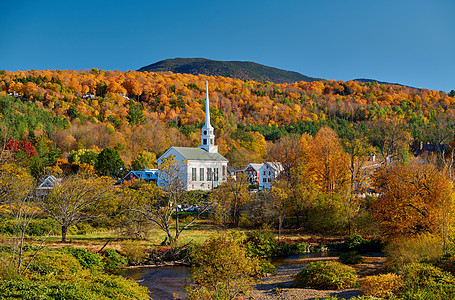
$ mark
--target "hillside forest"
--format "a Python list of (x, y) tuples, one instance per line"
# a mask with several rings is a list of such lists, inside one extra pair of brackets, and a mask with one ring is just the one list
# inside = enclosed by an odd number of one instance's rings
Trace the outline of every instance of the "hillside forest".
[(409, 149), (417, 149), (420, 143), (441, 144), (441, 130), (453, 128), (455, 96), (455, 90), (448, 94), (431, 90), (384, 84), (334, 81), (297, 82), (293, 84), (245, 81), (222, 77), (195, 76), (186, 74), (107, 71), (93, 69), (89, 71), (60, 70), (0, 72), (0, 109), (3, 137), (16, 140), (21, 147), (34, 148), (37, 152), (33, 159), (23, 160), (36, 176), (60, 158), (68, 159), (69, 153), (89, 149), (98, 153), (107, 148), (114, 148), (128, 168), (146, 150), (148, 157), (158, 157), (170, 146), (197, 146), (200, 142), (200, 129), (203, 125), (205, 98), (205, 82), (208, 81), (212, 120), (220, 153), (230, 160), (230, 166), (241, 168), (247, 163), (262, 162), (268, 159), (270, 146), (286, 136), (301, 136), (304, 132), (314, 136), (320, 128), (327, 126), (333, 129), (340, 139), (349, 139), (354, 131), (366, 136), (372, 146), (380, 147), (380, 141), (373, 137), (371, 125), (392, 120), (399, 121), (412, 138)]

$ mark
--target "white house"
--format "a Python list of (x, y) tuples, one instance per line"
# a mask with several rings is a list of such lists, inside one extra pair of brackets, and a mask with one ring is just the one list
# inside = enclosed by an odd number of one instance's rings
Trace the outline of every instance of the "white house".
[(36, 191), (38, 196), (44, 196), (48, 195), (51, 191), (54, 185), (60, 183), (62, 179), (61, 178), (57, 178), (54, 176), (50, 175), (45, 178), (41, 184), (37, 187)]
[(274, 181), (279, 175), (283, 170), (283, 165), (279, 162), (265, 162), (259, 171), (259, 190), (270, 189), (273, 184)]
[[(157, 161), (160, 167), (164, 159), (173, 156), (181, 167), (181, 173), (180, 177), (186, 186), (186, 190), (211, 190), (226, 180), (227, 174), (227, 166), (228, 160), (218, 153), (218, 146), (215, 145), (215, 139), (214, 130), (210, 123), (209, 99), (208, 92), (208, 84), (207, 82), (206, 101), (206, 109), (205, 124), (202, 129), (201, 138), (201, 144), (198, 148), (184, 147), (170, 147)], [(157, 186), (165, 186), (163, 177), (158, 174)]]

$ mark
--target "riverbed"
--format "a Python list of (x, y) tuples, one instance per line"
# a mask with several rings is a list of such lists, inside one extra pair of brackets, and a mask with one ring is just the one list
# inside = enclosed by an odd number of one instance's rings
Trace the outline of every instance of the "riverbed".
[[(117, 274), (134, 280), (139, 283), (139, 284), (148, 288), (150, 292), (149, 294), (151, 298), (157, 300), (180, 299), (185, 299), (186, 293), (184, 289), (185, 281), (189, 282), (189, 274), (187, 266), (161, 266), (159, 267), (146, 267), (130, 268), (119, 270)], [(328, 252), (315, 252), (297, 255), (293, 255), (283, 258), (273, 258), (272, 263), (277, 266), (282, 265), (302, 264), (302, 259), (322, 258), (338, 256), (338, 253)]]

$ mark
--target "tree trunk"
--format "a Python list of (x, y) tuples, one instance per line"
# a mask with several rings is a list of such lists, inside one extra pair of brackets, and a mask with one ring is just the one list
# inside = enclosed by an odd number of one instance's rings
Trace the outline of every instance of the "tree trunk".
[(175, 246), (177, 244), (177, 240), (179, 236), (179, 222), (178, 209), (178, 205), (176, 200), (175, 203), (175, 216), (176, 220), (175, 227), (176, 225), (175, 232), (175, 238), (172, 240), (175, 242)]
[(278, 235), (278, 240), (280, 240), (282, 227), (282, 217), (280, 213), (279, 218), (279, 222), (278, 226), (279, 224)]
[(66, 239), (68, 230), (68, 226), (64, 225), (62, 225), (62, 238), (61, 242), (64, 243), (66, 242)]

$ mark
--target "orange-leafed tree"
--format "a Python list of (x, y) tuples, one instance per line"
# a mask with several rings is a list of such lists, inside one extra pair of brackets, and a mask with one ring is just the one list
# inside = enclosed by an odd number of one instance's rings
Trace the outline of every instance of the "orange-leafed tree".
[(439, 172), (434, 165), (413, 162), (408, 165), (400, 165), (386, 166), (378, 170), (374, 179), (374, 184), (376, 191), (380, 194), (377, 200), (373, 205), (373, 215), (379, 221), (384, 237), (389, 238), (417, 234), (424, 232), (441, 233), (444, 239), (447, 238), (446, 234), (453, 218), (454, 200), (453, 189), (450, 181)]
[(320, 191), (327, 194), (342, 193), (346, 193), (349, 182), (349, 156), (343, 151), (337, 135), (330, 127), (323, 127), (318, 132), (307, 149), (308, 153), (305, 154), (313, 159), (308, 160), (308, 171), (312, 176), (316, 185)]

